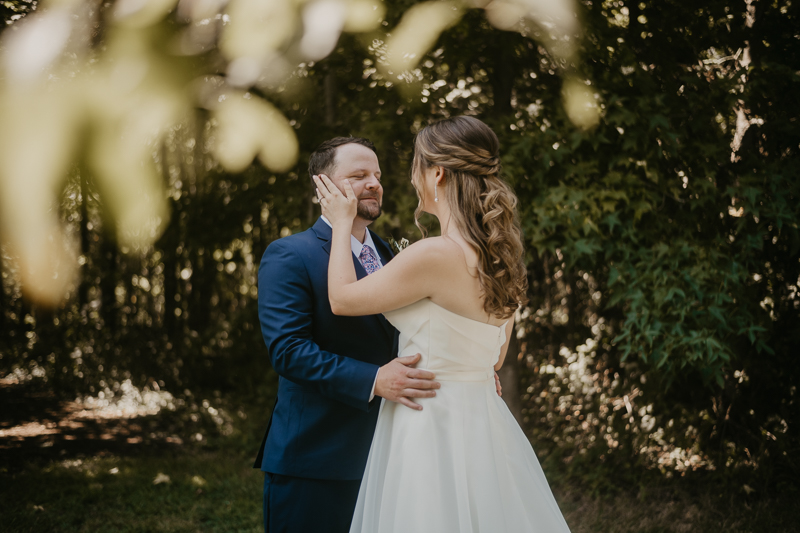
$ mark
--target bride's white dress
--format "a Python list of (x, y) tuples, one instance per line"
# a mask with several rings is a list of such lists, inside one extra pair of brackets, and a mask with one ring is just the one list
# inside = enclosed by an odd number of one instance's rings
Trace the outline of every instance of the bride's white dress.
[(435, 398), (417, 400), (424, 409), (417, 412), (397, 403), (383, 401), (350, 529), (351, 533), (436, 533), (569, 532), (530, 443), (501, 398), (496, 395), (493, 369), (505, 340), (505, 329), (463, 317), (426, 299), (384, 315), (400, 332), (400, 356), (422, 354), (418, 367), (433, 371), (441, 385)]

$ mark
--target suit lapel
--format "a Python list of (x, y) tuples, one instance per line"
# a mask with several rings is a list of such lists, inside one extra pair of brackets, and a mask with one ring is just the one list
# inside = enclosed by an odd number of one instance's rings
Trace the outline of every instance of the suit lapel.
[(394, 255), (389, 245), (375, 234), (374, 232), (370, 232), (374, 243), (380, 256), (382, 264), (385, 265), (394, 257)]
[(353, 262), (355, 267), (358, 281), (359, 280), (365, 277), (367, 273), (360, 261), (356, 258), (354, 254), (351, 254), (353, 258)]
[[(377, 249), (378, 254), (380, 255), (381, 261), (384, 266), (393, 258), (393, 254), (388, 244), (377, 236), (374, 232), (370, 232), (372, 235), (372, 239)], [(378, 315), (379, 320), (389, 336), (394, 337), (396, 334), (396, 330), (382, 314)]]
[[(314, 225), (312, 228), (320, 240), (323, 241), (322, 248), (329, 256), (330, 254), (332, 233), (332, 229), (320, 218)], [(357, 277), (359, 280), (366, 276), (367, 274), (357, 257), (352, 253), (353, 261)]]
[[(331, 228), (320, 217), (312, 228), (315, 233), (322, 243), (322, 249), (330, 256), (332, 232)], [(385, 265), (393, 258), (393, 254), (388, 245), (381, 239), (371, 232), (373, 240), (381, 259), (382, 264)], [(381, 313), (377, 315), (373, 315), (378, 321), (390, 337), (394, 337), (396, 333), (395, 329)], [(366, 276), (367, 274), (357, 257), (351, 253), (353, 260), (357, 276), (359, 280)]]

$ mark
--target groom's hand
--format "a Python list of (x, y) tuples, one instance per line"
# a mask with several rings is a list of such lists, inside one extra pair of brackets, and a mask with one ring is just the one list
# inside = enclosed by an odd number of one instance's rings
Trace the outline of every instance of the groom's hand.
[(399, 357), (379, 368), (375, 388), (375, 394), (387, 400), (400, 403), (412, 409), (422, 410), (422, 406), (414, 402), (411, 398), (430, 398), (436, 395), (435, 389), (439, 388), (440, 384), (434, 380), (435, 376), (432, 372), (412, 367), (421, 359), (420, 353), (413, 356)]

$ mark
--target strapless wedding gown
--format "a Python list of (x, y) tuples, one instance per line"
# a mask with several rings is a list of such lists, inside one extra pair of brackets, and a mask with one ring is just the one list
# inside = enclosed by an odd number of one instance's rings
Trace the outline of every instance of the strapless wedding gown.
[(400, 404), (383, 400), (350, 531), (356, 533), (498, 533), (506, 532), (568, 533), (569, 529), (554, 498), (530, 443), (503, 401), (496, 393), (493, 367), (505, 342), (505, 329), (463, 317), (426, 299), (384, 315), (400, 332), (400, 356), (422, 354), (418, 367), (433, 371), (441, 385), (435, 398), (417, 400), (424, 410), (414, 411)]

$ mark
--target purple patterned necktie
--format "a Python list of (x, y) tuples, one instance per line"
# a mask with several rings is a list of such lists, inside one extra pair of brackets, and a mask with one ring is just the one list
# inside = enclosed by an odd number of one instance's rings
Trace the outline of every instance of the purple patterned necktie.
[(359, 260), (362, 265), (368, 274), (371, 274), (380, 269), (381, 267), (376, 256), (372, 250), (369, 246), (364, 245), (359, 256)]

